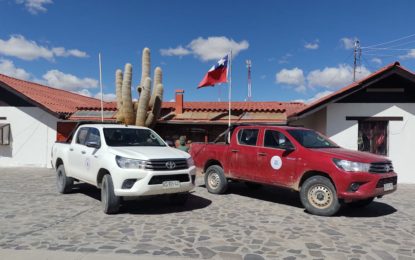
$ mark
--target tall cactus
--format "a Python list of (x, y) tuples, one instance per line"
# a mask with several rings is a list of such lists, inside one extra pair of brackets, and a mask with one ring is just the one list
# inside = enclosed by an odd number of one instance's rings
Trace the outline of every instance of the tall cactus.
[[(162, 72), (161, 68), (157, 67), (154, 72), (153, 89), (153, 93), (151, 90), (151, 84), (150, 71), (151, 67), (150, 56), (150, 48), (144, 48), (142, 54), (142, 72), (140, 84), (138, 85), (137, 89), (139, 96), (138, 102), (134, 103), (132, 102), (131, 93), (131, 83), (132, 69), (131, 64), (126, 64), (124, 75), (123, 77), (121, 70), (117, 70), (116, 75), (116, 81), (117, 107), (118, 111), (117, 116), (117, 121), (126, 124), (134, 124), (141, 126), (154, 127), (155, 124), (160, 113), (163, 96)], [(122, 91), (118, 91), (120, 87)]]

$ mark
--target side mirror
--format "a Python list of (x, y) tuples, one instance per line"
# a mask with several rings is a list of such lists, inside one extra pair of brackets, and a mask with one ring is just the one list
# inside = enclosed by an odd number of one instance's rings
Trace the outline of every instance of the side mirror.
[(88, 147), (97, 149), (100, 148), (100, 143), (98, 142), (93, 141), (89, 141), (84, 144)]

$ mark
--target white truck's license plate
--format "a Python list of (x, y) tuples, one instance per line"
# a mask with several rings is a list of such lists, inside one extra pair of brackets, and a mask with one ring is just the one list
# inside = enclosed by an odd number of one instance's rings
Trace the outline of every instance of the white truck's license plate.
[(384, 186), (384, 191), (386, 191), (393, 190), (394, 186), (393, 188), (393, 183), (385, 183)]
[(180, 186), (180, 182), (178, 181), (164, 181), (162, 184), (164, 189), (175, 188), (179, 188)]

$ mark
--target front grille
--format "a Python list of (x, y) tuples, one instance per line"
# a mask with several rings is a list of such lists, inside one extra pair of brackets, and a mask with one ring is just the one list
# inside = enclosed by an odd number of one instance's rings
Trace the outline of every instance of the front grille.
[(163, 175), (153, 176), (150, 180), (148, 184), (151, 185), (161, 184), (165, 181), (175, 181), (184, 182), (188, 182), (190, 181), (189, 176), (188, 174), (177, 174), (173, 175)]
[(379, 180), (376, 186), (376, 188), (383, 188), (384, 186), (384, 184), (389, 183), (393, 183), (393, 185), (396, 185), (397, 183), (397, 176), (393, 176), (395, 177), (390, 177), (381, 179)]
[(384, 173), (393, 172), (394, 170), (392, 163), (393, 162), (387, 161), (383, 162), (379, 162), (371, 163), (370, 165), (369, 172), (374, 173)]
[(161, 159), (159, 160), (149, 160), (146, 164), (145, 168), (149, 170), (160, 171), (167, 171), (178, 170), (187, 169), (188, 167), (186, 159)]

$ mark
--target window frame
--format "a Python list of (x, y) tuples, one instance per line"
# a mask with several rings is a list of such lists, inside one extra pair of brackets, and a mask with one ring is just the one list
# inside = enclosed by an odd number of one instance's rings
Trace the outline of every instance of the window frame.
[[(389, 120), (358, 120), (357, 125), (358, 129), (357, 130), (357, 149), (358, 151), (367, 152), (378, 155), (385, 156), (389, 156), (389, 142), (390, 136), (389, 132), (390, 124)], [(384, 154), (380, 153), (373, 152), (371, 151), (373, 147), (372, 148), (373, 143), (369, 143), (369, 149), (368, 151), (360, 149), (359, 140), (359, 135), (362, 130), (361, 131), (362, 124), (371, 124), (371, 128), (373, 132), (374, 124), (376, 124), (377, 123), (384, 123), (386, 124), (385, 131), (385, 135), (384, 139), (385, 144), (384, 145), (386, 150)], [(371, 137), (374, 138), (376, 137)]]
[[(76, 139), (75, 137), (75, 142), (77, 145), (81, 145), (85, 146), (86, 141), (89, 133), (89, 127), (81, 127), (77, 132)], [(85, 138), (82, 144), (81, 142), (80, 144), (79, 140), (79, 136), (81, 133), (81, 131), (83, 131), (86, 130), (86, 133)]]
[[(260, 129), (258, 128), (242, 128), (244, 129), (240, 129), (237, 134), (237, 141), (238, 145), (245, 146), (254, 147), (258, 147), (258, 143), (260, 134)], [(245, 143), (241, 143), (240, 140), (240, 136), (243, 131), (247, 131), (245, 130), (250, 130), (257, 131), (256, 136), (257, 134), (256, 139), (256, 141), (254, 145), (247, 144)]]
[(101, 144), (101, 134), (98, 128), (92, 127), (88, 127), (88, 131), (85, 139), (84, 145), (86, 145), (86, 143), (90, 141), (89, 139), (92, 133), (91, 132), (95, 130), (97, 131), (98, 135), (98, 143), (100, 148)]
[(286, 141), (288, 141), (295, 150), (295, 146), (294, 144), (288, 137), (288, 136), (280, 131), (273, 129), (266, 129), (264, 130), (263, 141), (263, 146), (264, 148), (273, 149), (286, 150), (285, 148), (277, 147), (266, 146), (266, 144), (265, 140), (267, 132), (276, 132), (281, 135), (285, 137)]
[[(11, 127), (10, 123), (0, 123), (0, 145), (3, 146), (9, 146), (11, 143)], [(7, 130), (7, 136), (5, 139), (4, 132), (6, 128)]]

